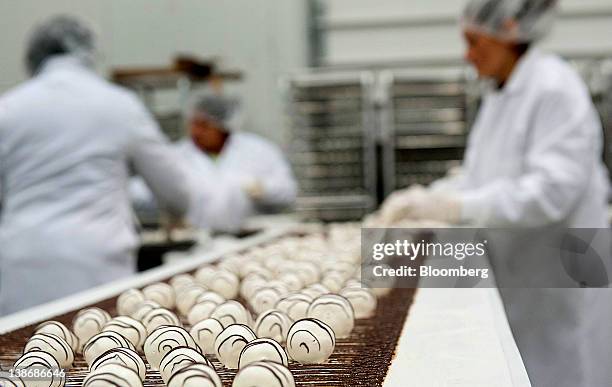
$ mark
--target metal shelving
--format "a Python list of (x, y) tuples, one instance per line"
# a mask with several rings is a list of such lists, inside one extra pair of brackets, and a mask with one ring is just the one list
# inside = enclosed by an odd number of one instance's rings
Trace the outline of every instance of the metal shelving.
[(313, 218), (332, 221), (359, 219), (374, 208), (376, 176), (374, 146), (374, 111), (370, 98), (375, 79), (369, 73), (345, 73), (343, 74), (302, 74), (286, 79), (287, 115), (293, 136), (291, 159), (300, 188), (297, 209), (305, 218)]
[(460, 69), (412, 70), (383, 71), (379, 76), (381, 91), (381, 109), (379, 118), (382, 135), (382, 153), (384, 180), (384, 197), (397, 189), (416, 184), (426, 185), (445, 175), (448, 170), (461, 162), (466, 144), (469, 111), (465, 72)]

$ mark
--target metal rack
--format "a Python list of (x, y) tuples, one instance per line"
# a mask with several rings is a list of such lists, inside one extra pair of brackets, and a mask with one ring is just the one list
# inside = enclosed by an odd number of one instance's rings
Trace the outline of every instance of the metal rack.
[(446, 174), (449, 169), (460, 164), (463, 157), (467, 137), (469, 101), (466, 91), (466, 77), (461, 69), (440, 69), (430, 70), (415, 70), (390, 71), (379, 74), (382, 100), (379, 118), (382, 137), (382, 154), (384, 177), (384, 197), (399, 188), (407, 187), (414, 184), (426, 185)]
[(292, 162), (301, 190), (297, 209), (304, 217), (332, 221), (360, 219), (393, 190), (413, 184), (427, 184), (445, 174), (451, 167), (461, 162), (466, 141), (469, 97), (466, 92), (464, 72), (450, 69), (445, 71), (395, 71), (344, 73), (310, 73), (294, 76), (286, 81), (287, 115), (292, 134)]
[(285, 91), (288, 102), (287, 115), (293, 136), (291, 147), (291, 160), (300, 188), (300, 195), (297, 202), (297, 211), (306, 218), (337, 221), (359, 219), (372, 210), (375, 203), (376, 168), (373, 137), (374, 133), (374, 109), (371, 98), (374, 79), (371, 73), (346, 73), (342, 74), (302, 74), (287, 79), (285, 83)]

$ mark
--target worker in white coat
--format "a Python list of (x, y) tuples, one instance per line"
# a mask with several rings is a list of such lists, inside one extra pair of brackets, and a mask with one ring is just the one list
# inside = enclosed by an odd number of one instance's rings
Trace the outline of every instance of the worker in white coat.
[(135, 251), (138, 244), (128, 192), (129, 165), (143, 177), (165, 209), (176, 217), (187, 213), (191, 198), (185, 172), (179, 165), (176, 154), (144, 107), (133, 94), (104, 80), (94, 72), (95, 39), (90, 29), (76, 19), (61, 15), (48, 21), (36, 29), (30, 39), (26, 57), (27, 66), (32, 78), (0, 97), (0, 247), (0, 314), (7, 314), (133, 274), (136, 268)]
[[(184, 160), (200, 193), (204, 193), (208, 200), (201, 200), (202, 206), (189, 213), (188, 220), (195, 226), (225, 232), (237, 232), (248, 217), (256, 214), (276, 212), (291, 206), (296, 198), (297, 185), (289, 164), (280, 149), (269, 141), (255, 134), (240, 131), (241, 123), (240, 105), (237, 100), (217, 94), (205, 93), (193, 97), (186, 110), (185, 116), (188, 132), (188, 136), (177, 143), (176, 147)], [(148, 200), (137, 185), (131, 188), (141, 193), (135, 198), (140, 202)]]
[(607, 227), (606, 200), (608, 182), (602, 160), (602, 131), (599, 117), (591, 100), (588, 88), (573, 68), (557, 56), (543, 52), (532, 44), (547, 31), (554, 17), (555, 0), (518, 0), (486, 1), (470, 1), (463, 19), (465, 38), (468, 44), (467, 60), (474, 65), (481, 77), (493, 82), (493, 88), (486, 94), (469, 138), (462, 173), (433, 184), (434, 195), (426, 195), (417, 187), (393, 193), (382, 209), (391, 218), (432, 218), (453, 223), (462, 222), (490, 227), (521, 226), (540, 226), (561, 221), (569, 227)]
[[(573, 68), (559, 57), (544, 52), (533, 46), (549, 29), (556, 14), (556, 0), (471, 0), (462, 17), (463, 33), (468, 46), (466, 58), (491, 86), (484, 97), (477, 118), (470, 134), (462, 174), (435, 182), (430, 188), (413, 187), (395, 193), (384, 203), (379, 215), (384, 224), (392, 224), (403, 219), (440, 221), (453, 224), (462, 223), (480, 227), (519, 228), (531, 227), (608, 228), (607, 205), (608, 179), (602, 160), (602, 128), (587, 87)], [(506, 279), (527, 277), (533, 269), (546, 274), (546, 267), (536, 268), (537, 259), (530, 263), (492, 262), (497, 274), (502, 273), (499, 286), (511, 327), (533, 386), (597, 386), (612, 385), (612, 370), (606, 363), (612, 355), (612, 298), (608, 289), (521, 289), (503, 287)], [(609, 268), (609, 254), (604, 256), (604, 267)], [(521, 259), (521, 250), (515, 252), (515, 259)]]

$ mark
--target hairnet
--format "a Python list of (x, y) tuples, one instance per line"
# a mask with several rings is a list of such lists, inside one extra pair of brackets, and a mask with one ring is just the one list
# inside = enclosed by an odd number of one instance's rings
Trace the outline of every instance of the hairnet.
[(238, 130), (240, 125), (241, 118), (240, 109), (240, 103), (238, 99), (212, 94), (202, 94), (193, 97), (187, 112), (187, 117), (189, 120), (199, 116), (214, 120), (226, 130), (231, 131)]
[[(479, 30), (504, 40), (514, 41), (520, 43), (528, 43), (536, 41), (545, 36), (551, 28), (556, 15), (557, 6), (557, 0), (470, 0), (464, 11), (461, 22), (464, 28)], [(516, 22), (516, 28), (512, 29), (507, 25), (510, 20)]]
[(36, 73), (47, 59), (53, 56), (69, 54), (81, 58), (85, 64), (93, 65), (93, 56), (95, 49), (94, 35), (91, 29), (79, 20), (73, 17), (64, 15), (55, 17), (38, 26), (33, 32), (29, 40), (26, 55), (26, 64), (28, 71), (32, 74)]

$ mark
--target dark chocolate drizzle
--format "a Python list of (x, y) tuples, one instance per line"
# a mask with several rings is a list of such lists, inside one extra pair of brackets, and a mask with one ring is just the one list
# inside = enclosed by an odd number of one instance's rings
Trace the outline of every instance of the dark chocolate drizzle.
[[(192, 368), (192, 366), (188, 366), (179, 370), (170, 377), (167, 384), (170, 386), (174, 378), (177, 378), (186, 373), (192, 372), (195, 375), (188, 376), (183, 380), (186, 381), (192, 379), (203, 379), (212, 382), (212, 384), (216, 386), (215, 381), (210, 374), (198, 368)], [(211, 372), (217, 374), (214, 368), (209, 367)]]
[[(287, 373), (291, 374), (288, 368), (286, 373), (282, 371), (282, 366), (284, 369), (284, 366), (277, 363), (266, 361), (262, 361), (253, 363), (245, 367), (243, 370), (250, 368), (263, 368), (267, 370), (278, 382), (278, 387), (290, 387), (291, 381), (287, 375)], [(265, 385), (257, 385), (253, 384), (249, 387), (273, 387), (267, 384)], [(237, 374), (236, 378), (237, 380), (242, 370)]]
[(243, 354), (250, 349), (255, 347), (260, 346), (272, 347), (277, 354), (279, 359), (283, 364), (289, 360), (281, 345), (272, 339), (266, 338), (261, 338), (252, 341), (248, 343), (241, 351), (239, 358), (239, 369), (243, 367), (240, 366)]
[[(141, 371), (146, 372), (146, 365), (144, 370), (142, 369), (143, 363), (142, 359), (135, 352), (130, 349), (126, 348), (114, 348), (105, 352), (101, 355), (94, 361), (90, 367), (90, 371), (96, 370), (108, 360), (120, 353), (126, 356), (134, 365), (138, 371), (137, 373), (140, 375)], [(128, 368), (132, 368), (126, 364), (124, 365)], [(123, 364), (123, 358), (120, 357), (122, 362)]]
[[(73, 352), (69, 345), (61, 338), (57, 336), (49, 334), (41, 333), (37, 333), (31, 338), (26, 346), (35, 345), (37, 339), (54, 349), (55, 351), (63, 353), (64, 357), (64, 360), (68, 361), (72, 357), (73, 359), (74, 355)], [(29, 349), (40, 349), (41, 351), (45, 351), (45, 348), (35, 347), (37, 346), (33, 346)]]

